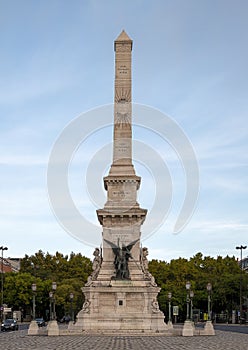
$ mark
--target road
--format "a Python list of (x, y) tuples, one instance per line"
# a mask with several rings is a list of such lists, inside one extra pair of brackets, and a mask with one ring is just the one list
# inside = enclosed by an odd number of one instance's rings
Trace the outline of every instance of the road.
[[(230, 332), (241, 333), (248, 334), (248, 325), (236, 325), (229, 324), (225, 325), (223, 324), (216, 324), (215, 327), (216, 330), (226, 331)], [(247, 350), (248, 348), (248, 343), (247, 345)]]

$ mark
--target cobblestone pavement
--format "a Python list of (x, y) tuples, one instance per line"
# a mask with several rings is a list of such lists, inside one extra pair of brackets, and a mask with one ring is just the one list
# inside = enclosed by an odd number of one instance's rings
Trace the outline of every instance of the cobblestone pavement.
[(91, 336), (87, 335), (77, 336), (62, 336), (58, 337), (38, 336), (27, 336), (27, 330), (21, 330), (13, 332), (0, 332), (0, 350), (12, 349), (19, 350), (72, 350), (76, 349), (83, 350), (160, 350), (212, 350), (244, 350), (248, 349), (248, 334), (237, 333), (224, 331), (216, 331), (216, 336), (203, 336), (187, 337), (177, 336), (173, 337), (159, 336), (134, 336), (130, 337), (126, 336)]

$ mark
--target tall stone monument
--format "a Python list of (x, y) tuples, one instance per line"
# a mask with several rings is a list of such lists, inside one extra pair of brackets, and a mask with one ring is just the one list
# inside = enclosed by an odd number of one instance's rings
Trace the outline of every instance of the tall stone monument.
[(113, 333), (149, 333), (168, 332), (168, 328), (164, 322), (164, 315), (159, 309), (157, 298), (160, 289), (156, 284), (153, 277), (148, 271), (147, 248), (141, 249), (140, 239), (141, 233), (141, 226), (146, 218), (147, 210), (141, 208), (137, 200), (137, 192), (140, 186), (141, 178), (136, 175), (132, 160), (132, 88), (131, 65), (132, 41), (123, 30), (114, 43), (115, 57), (115, 88), (114, 111), (114, 128), (113, 161), (108, 175), (104, 179), (104, 187), (107, 192), (107, 200), (103, 209), (97, 210), (98, 219), (102, 227), (102, 250), (96, 248), (94, 253), (93, 272), (86, 284), (82, 289), (85, 297), (85, 301), (82, 309), (77, 316), (76, 324), (70, 326), (70, 331)]

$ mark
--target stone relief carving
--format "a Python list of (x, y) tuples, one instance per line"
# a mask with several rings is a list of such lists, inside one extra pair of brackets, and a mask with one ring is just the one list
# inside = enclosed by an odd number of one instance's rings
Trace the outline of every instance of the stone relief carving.
[(126, 110), (127, 106), (130, 110), (131, 108), (131, 91), (130, 87), (126, 86), (125, 88), (118, 86), (116, 86), (115, 89), (115, 102), (117, 103), (116, 107), (119, 109), (123, 109), (123, 106)]
[(141, 251), (141, 267), (144, 274), (144, 276), (145, 280), (149, 280), (151, 285), (153, 286), (157, 286), (157, 285), (154, 278), (150, 272), (149, 273), (148, 266), (148, 261), (147, 257), (149, 253), (148, 252), (148, 248), (144, 247)]
[(131, 124), (131, 117), (129, 113), (123, 113), (117, 112), (116, 115), (116, 123), (121, 125), (124, 124)]
[(87, 299), (86, 299), (83, 305), (82, 310), (84, 313), (89, 313), (90, 311), (90, 304), (91, 304), (89, 300)]
[(152, 312), (155, 313), (159, 313), (160, 312), (159, 308), (159, 304), (158, 303), (154, 298), (152, 302), (151, 301)]

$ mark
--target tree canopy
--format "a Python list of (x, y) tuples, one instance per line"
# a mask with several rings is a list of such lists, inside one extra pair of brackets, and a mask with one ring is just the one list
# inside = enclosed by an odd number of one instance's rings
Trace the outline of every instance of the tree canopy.
[[(79, 254), (71, 253), (69, 257), (58, 252), (54, 255), (40, 251), (30, 256), (26, 255), (21, 261), (20, 271), (17, 273), (6, 273), (4, 283), (4, 301), (15, 310), (22, 310), (24, 315), (31, 312), (33, 293), (31, 287), (34, 282), (37, 286), (37, 290), (35, 294), (36, 298), (36, 315), (42, 316), (48, 319), (49, 305), (49, 292), (52, 291), (52, 282), (57, 282), (57, 287), (55, 295), (56, 299), (56, 307), (58, 319), (64, 315), (70, 313), (71, 305), (76, 312), (80, 310), (84, 301), (81, 289), (86, 281), (88, 276), (92, 271), (92, 264), (90, 259)], [(70, 299), (70, 293), (73, 293), (73, 300)]]
[(153, 260), (149, 262), (149, 269), (155, 278), (157, 284), (161, 287), (161, 291), (159, 295), (159, 303), (162, 310), (166, 312), (168, 305), (168, 293), (172, 292), (172, 298), (171, 300), (173, 305), (178, 305), (181, 313), (185, 318), (186, 306), (186, 289), (185, 285), (187, 280), (191, 283), (191, 287), (194, 292), (193, 304), (196, 309), (207, 311), (207, 305), (208, 293), (206, 287), (209, 282), (212, 286), (211, 298), (212, 300), (212, 308), (215, 313), (227, 312), (230, 316), (233, 309), (239, 310), (240, 282), (241, 271), (242, 273), (243, 287), (243, 295), (247, 297), (248, 275), (244, 272), (242, 272), (239, 265), (234, 257), (223, 257), (219, 256), (215, 258), (209, 256), (203, 257), (202, 253), (198, 253), (190, 259), (179, 258), (171, 260), (169, 263), (163, 261)]

